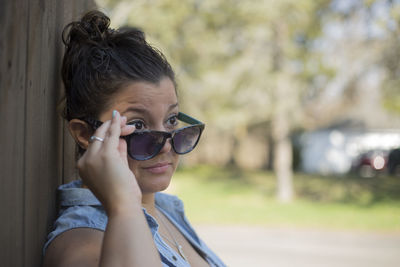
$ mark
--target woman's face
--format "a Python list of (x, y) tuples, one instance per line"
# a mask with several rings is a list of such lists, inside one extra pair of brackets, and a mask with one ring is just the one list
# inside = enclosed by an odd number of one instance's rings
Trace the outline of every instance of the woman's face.
[[(157, 84), (145, 82), (133, 82), (127, 85), (114, 96), (108, 109), (98, 118), (102, 121), (110, 120), (113, 109), (119, 111), (121, 115), (127, 117), (127, 122), (135, 122), (135, 125), (138, 130), (147, 129), (162, 131), (170, 131), (176, 128), (178, 109), (178, 103), (174, 85), (172, 81), (168, 78), (164, 78)], [(168, 187), (172, 176), (177, 166), (179, 157), (173, 150), (169, 139), (160, 152), (154, 158), (143, 161), (134, 160), (128, 157), (129, 167), (135, 175), (143, 194), (149, 193), (153, 193), (164, 190)]]

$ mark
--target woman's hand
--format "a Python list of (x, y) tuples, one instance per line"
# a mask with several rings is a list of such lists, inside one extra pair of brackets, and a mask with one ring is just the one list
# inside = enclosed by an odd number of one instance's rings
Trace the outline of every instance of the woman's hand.
[(83, 181), (101, 202), (106, 210), (107, 214), (133, 204), (141, 204), (141, 192), (134, 175), (128, 165), (126, 141), (120, 138), (121, 135), (126, 135), (130, 134), (135, 130), (135, 126), (126, 125), (126, 117), (121, 117), (117, 111), (113, 111), (113, 119), (104, 123), (97, 129), (94, 135), (103, 139), (105, 141), (94, 140), (89, 146), (87, 150), (78, 162), (78, 167), (79, 173)]
[[(96, 131), (93, 135), (102, 139), (90, 143), (85, 153), (78, 161), (78, 167), (80, 175), (83, 181), (101, 202), (108, 216), (107, 226), (103, 234), (97, 235), (99, 231), (87, 231), (80, 229), (73, 229), (63, 234), (64, 238), (68, 238), (67, 245), (63, 244), (63, 239), (58, 238), (53, 242), (61, 242), (59, 246), (49, 247), (51, 255), (47, 261), (49, 266), (55, 266), (54, 262), (60, 264), (56, 266), (67, 266), (77, 265), (109, 267), (122, 266), (162, 266), (161, 261), (149, 227), (141, 206), (141, 200), (142, 194), (135, 177), (128, 165), (127, 152), (127, 144), (120, 136), (128, 135), (134, 131), (136, 127), (126, 125), (126, 117), (121, 117), (119, 113), (114, 110), (112, 120), (104, 123)], [(87, 235), (82, 237), (82, 233)]]

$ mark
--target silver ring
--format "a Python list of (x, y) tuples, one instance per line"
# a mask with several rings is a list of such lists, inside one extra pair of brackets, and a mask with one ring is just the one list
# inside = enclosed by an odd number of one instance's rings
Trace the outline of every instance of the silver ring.
[(97, 140), (97, 141), (104, 142), (104, 139), (100, 138), (101, 137), (95, 136), (94, 135), (90, 137), (89, 142), (91, 143)]

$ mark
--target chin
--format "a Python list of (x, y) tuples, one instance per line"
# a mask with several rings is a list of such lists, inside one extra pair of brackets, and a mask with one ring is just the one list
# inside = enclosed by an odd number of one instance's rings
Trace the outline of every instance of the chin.
[(142, 176), (138, 181), (142, 194), (147, 194), (154, 193), (166, 190), (171, 182), (172, 174), (170, 175), (165, 174), (163, 175), (150, 175)]

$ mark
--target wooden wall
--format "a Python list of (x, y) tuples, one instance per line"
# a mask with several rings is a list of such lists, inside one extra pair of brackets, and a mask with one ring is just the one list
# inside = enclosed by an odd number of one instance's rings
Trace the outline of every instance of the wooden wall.
[(41, 266), (41, 251), (47, 234), (56, 215), (56, 189), (58, 185), (71, 179), (74, 174), (74, 145), (64, 128), (62, 119), (57, 114), (56, 107), (61, 93), (60, 66), (63, 48), (61, 37), (62, 28), (68, 22), (79, 17), (87, 10), (95, 6), (88, 0), (38, 0), (34, 1), (24, 0), (0, 0), (0, 215), (0, 265), (13, 267), (24, 266)]

